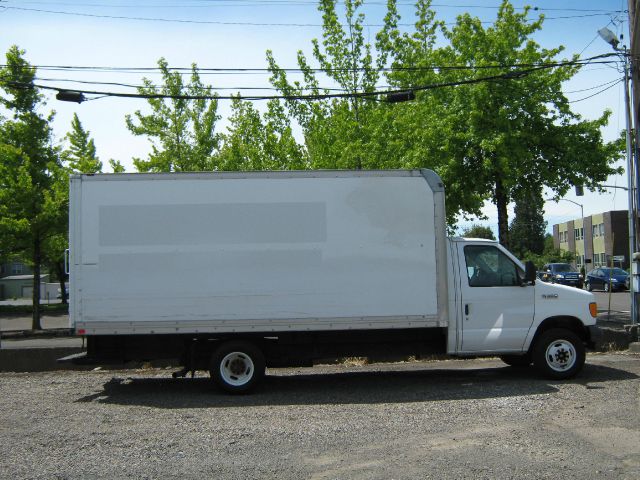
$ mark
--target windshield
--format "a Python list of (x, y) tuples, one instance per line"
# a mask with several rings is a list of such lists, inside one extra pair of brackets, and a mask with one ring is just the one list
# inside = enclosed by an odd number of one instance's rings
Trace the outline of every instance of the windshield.
[[(610, 275), (628, 275), (627, 272), (622, 269), (618, 268), (609, 269), (607, 268), (603, 268), (603, 270), (607, 275), (612, 274)], [(611, 269), (611, 273), (610, 272)]]
[(557, 264), (553, 266), (553, 270), (556, 272), (575, 272), (575, 270), (568, 264)]

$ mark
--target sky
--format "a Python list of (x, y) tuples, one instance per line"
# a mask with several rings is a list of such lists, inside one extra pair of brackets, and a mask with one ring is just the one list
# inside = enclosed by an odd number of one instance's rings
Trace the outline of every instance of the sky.
[[(321, 38), (321, 17), (315, 0), (78, 0), (0, 0), (0, 51), (4, 53), (14, 44), (26, 50), (26, 59), (34, 66), (121, 67), (137, 69), (133, 72), (58, 70), (40, 68), (37, 83), (73, 88), (106, 91), (133, 91), (119, 86), (74, 83), (68, 80), (119, 83), (139, 85), (143, 76), (157, 81), (158, 76), (138, 69), (155, 67), (160, 56), (166, 58), (170, 67), (188, 67), (195, 62), (199, 68), (266, 68), (265, 51), (271, 49), (280, 67), (296, 67), (296, 51), (301, 50), (311, 59), (311, 38)], [(529, 17), (545, 14), (543, 29), (533, 38), (544, 48), (566, 47), (561, 59), (577, 54), (583, 59), (613, 51), (598, 35), (597, 30), (606, 26), (628, 45), (628, 27), (627, 0), (546, 0), (530, 1), (512, 0), (515, 8), (527, 5), (538, 8)], [(133, 136), (126, 128), (124, 115), (148, 111), (146, 101), (138, 99), (99, 98), (79, 104), (56, 101), (54, 92), (46, 92), (48, 109), (55, 110), (54, 130), (57, 142), (62, 142), (75, 112), (95, 141), (98, 155), (106, 166), (111, 158), (121, 161), (129, 171), (134, 171), (132, 157), (145, 157), (151, 149), (147, 138)], [(614, 140), (625, 127), (623, 83), (614, 83), (623, 76), (622, 70), (611, 65), (592, 65), (582, 69), (564, 88), (574, 110), (586, 119), (598, 118), (606, 108), (612, 111), (610, 123), (603, 131), (605, 140)], [(548, 201), (545, 205), (545, 217), (550, 232), (553, 224), (601, 212), (627, 208), (627, 193), (621, 189), (609, 189), (604, 193), (586, 192), (581, 198), (571, 192), (558, 202)], [(495, 19), (500, 0), (433, 0), (433, 7), (439, 19), (454, 23), (457, 15), (467, 12), (489, 23)], [(240, 87), (269, 88), (268, 73), (205, 74), (201, 72), (203, 82), (219, 88), (230, 88), (219, 92), (230, 94)], [(363, 11), (366, 15), (366, 34), (373, 43), (386, 9), (384, 0), (365, 0)], [(497, 214), (494, 205), (486, 204), (484, 212), (488, 219), (459, 223), (462, 228), (470, 223), (480, 223), (497, 231)], [(398, 0), (403, 23), (411, 23), (414, 17), (412, 1)], [(605, 185), (627, 186), (625, 174), (609, 178)], [(228, 101), (220, 101), (219, 113), (225, 118), (229, 111)], [(218, 123), (221, 131), (225, 130), (225, 120)]]

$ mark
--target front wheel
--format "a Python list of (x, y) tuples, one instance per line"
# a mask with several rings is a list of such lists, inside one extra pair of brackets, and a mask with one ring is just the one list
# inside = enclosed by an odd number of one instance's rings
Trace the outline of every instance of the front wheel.
[(585, 360), (585, 348), (581, 339), (573, 332), (569, 330), (560, 328), (548, 330), (541, 334), (537, 340), (533, 350), (533, 362), (536, 368), (544, 375), (549, 378), (556, 379), (566, 379), (574, 377), (583, 367)]
[(585, 287), (587, 291), (591, 292), (593, 289), (592, 284), (588, 281), (585, 282)]
[(610, 286), (609, 282), (605, 282), (604, 285), (604, 290), (605, 292), (609, 292), (610, 290)]
[(260, 349), (251, 343), (243, 341), (231, 341), (221, 345), (215, 352), (212, 357), (210, 368), (210, 374), (214, 381), (219, 387), (227, 392), (236, 394), (249, 392), (264, 377), (265, 371), (265, 359)]

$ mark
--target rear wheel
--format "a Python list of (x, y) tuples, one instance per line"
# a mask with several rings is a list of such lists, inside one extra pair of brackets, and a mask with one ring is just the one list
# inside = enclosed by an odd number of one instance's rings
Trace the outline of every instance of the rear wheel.
[(212, 357), (210, 368), (210, 374), (217, 386), (226, 391), (235, 394), (249, 392), (264, 377), (265, 371), (265, 359), (260, 349), (251, 343), (243, 341), (232, 341), (223, 344), (215, 351)]
[(577, 374), (583, 367), (585, 360), (585, 348), (581, 339), (573, 332), (569, 330), (560, 328), (555, 328), (543, 332), (537, 340), (533, 350), (533, 362), (536, 368), (544, 375), (549, 378), (556, 379), (566, 379), (571, 378)]
[(510, 366), (518, 368), (524, 368), (530, 366), (532, 362), (530, 355), (504, 355), (500, 357), (503, 362)]

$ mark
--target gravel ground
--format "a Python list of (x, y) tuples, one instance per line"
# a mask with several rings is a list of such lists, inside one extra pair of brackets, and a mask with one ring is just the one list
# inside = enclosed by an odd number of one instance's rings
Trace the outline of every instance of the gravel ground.
[(191, 379), (172, 379), (168, 370), (108, 371), (72, 371), (22, 374), (0, 373), (0, 403), (5, 408), (0, 423), (0, 478), (127, 478), (308, 479), (579, 478), (639, 479), (640, 475), (640, 357), (627, 355), (591, 355), (581, 377), (569, 382), (546, 381), (529, 371), (506, 367), (496, 360), (452, 361), (317, 367), (310, 369), (272, 370), (256, 394), (240, 397), (227, 396), (214, 389), (204, 375)]

